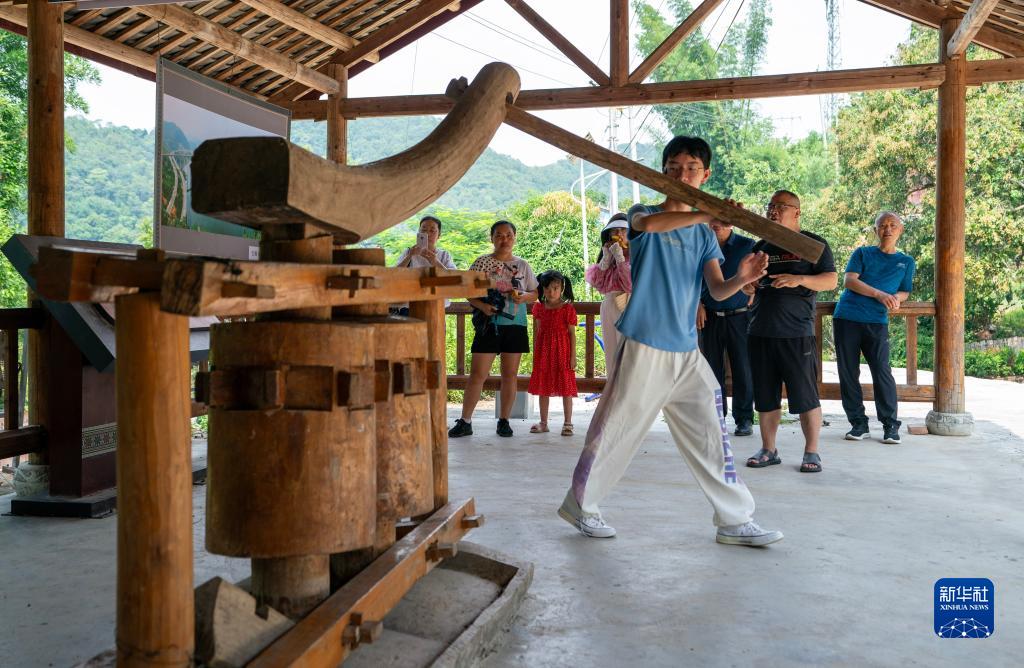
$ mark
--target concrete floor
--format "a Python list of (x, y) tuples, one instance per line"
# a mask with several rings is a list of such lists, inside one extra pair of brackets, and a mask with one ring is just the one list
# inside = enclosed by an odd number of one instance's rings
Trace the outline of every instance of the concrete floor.
[[(785, 531), (786, 540), (762, 550), (715, 544), (710, 508), (674, 449), (664, 422), (658, 421), (621, 484), (602, 506), (607, 520), (620, 531), (614, 540), (585, 539), (554, 515), (580, 450), (592, 406), (578, 402), (575, 438), (527, 434), (528, 423), (514, 424), (516, 438), (500, 439), (493, 435), (493, 413), (482, 404), (474, 424), (478, 435), (451, 442), (451, 498), (474, 496), (487, 521), (470, 539), (536, 564), (534, 583), (505, 647), (487, 660), (486, 666), (748, 666), (1024, 665), (1024, 517), (1024, 384), (967, 379), (968, 406), (976, 418), (976, 436), (962, 439), (906, 435), (901, 446), (842, 441), (847, 426), (837, 402), (826, 402), (822, 444), (823, 474), (798, 474), (801, 446), (798, 424), (783, 424), (779, 442), (783, 465), (740, 472), (757, 499), (759, 523)], [(0, 602), (0, 666), (66, 666), (112, 645), (114, 618), (115, 519), (65, 520), (0, 517), (0, 540), (5, 574)], [(932, 632), (933, 584), (942, 577), (986, 577), (995, 583), (996, 632), (989, 639), (957, 642), (939, 639)], [(196, 557), (196, 582), (217, 574), (237, 579), (247, 574), (248, 563), (199, 552)], [(195, 488), (196, 546), (202, 546), (204, 491)], [(921, 424), (929, 406), (909, 404), (900, 407), (905, 423)], [(743, 460), (760, 446), (757, 437), (733, 438), (736, 455)], [(11, 497), (0, 497), (0, 511), (5, 511)]]

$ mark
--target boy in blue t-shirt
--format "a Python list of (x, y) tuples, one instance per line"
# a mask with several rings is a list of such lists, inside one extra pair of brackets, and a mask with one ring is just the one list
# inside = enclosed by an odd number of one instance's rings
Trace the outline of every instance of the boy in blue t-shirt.
[(860, 354), (864, 355), (872, 375), (877, 418), (883, 425), (883, 443), (900, 443), (896, 388), (889, 362), (888, 312), (897, 310), (909, 296), (915, 270), (915, 259), (895, 249), (904, 228), (903, 220), (894, 212), (884, 211), (875, 218), (874, 228), (879, 240), (877, 245), (857, 248), (850, 258), (845, 271), (844, 290), (836, 307), (833, 318), (834, 335), (843, 407), (852, 427), (845, 437), (849, 440), (861, 440), (869, 435), (860, 382)]
[[(572, 483), (558, 514), (587, 537), (613, 537), (616, 531), (602, 520), (598, 504), (621, 478), (658, 414), (663, 413), (677, 447), (713, 507), (718, 543), (764, 546), (782, 539), (782, 532), (761, 530), (752, 520), (754, 500), (737, 474), (722, 411), (722, 396), (717, 379), (697, 346), (696, 311), (703, 279), (714, 299), (724, 299), (765, 274), (767, 259), (764, 253), (749, 254), (739, 265), (736, 275), (725, 281), (720, 266), (722, 255), (715, 235), (706, 225), (713, 217), (673, 199), (656, 206), (635, 205), (628, 211), (633, 296), (616, 326), (621, 334), (616, 372), (607, 383), (588, 430), (585, 445), (574, 472)], [(663, 173), (698, 189), (710, 176), (711, 149), (703, 139), (676, 136), (663, 149)]]

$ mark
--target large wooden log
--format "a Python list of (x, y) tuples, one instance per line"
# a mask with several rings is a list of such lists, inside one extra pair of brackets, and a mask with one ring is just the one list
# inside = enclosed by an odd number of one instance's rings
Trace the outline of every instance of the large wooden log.
[(513, 67), (495, 62), (484, 67), (450, 114), (424, 141), (397, 155), (361, 166), (337, 165), (278, 138), (240, 138), (205, 141), (196, 151), (192, 162), (194, 210), (235, 223), (258, 228), (286, 223), (311, 223), (333, 234), (339, 243), (351, 243), (393, 226), (421, 209), (449, 189), (465, 173), (489, 143), (505, 115), (504, 102), (518, 93), (519, 79)]
[(210, 446), (208, 454), (207, 547), (212, 553), (253, 558), (253, 594), (290, 617), (303, 614), (327, 594), (329, 582), (327, 555), (373, 545), (376, 491), (372, 395), (362, 390), (373, 385), (373, 328), (363, 325), (324, 321), (260, 321), (215, 325), (211, 330), (211, 371), (206, 399), (210, 405)]
[(193, 589), (191, 431), (190, 426), (188, 319), (161, 312), (156, 294), (118, 296), (116, 301), (117, 389), (118, 446), (117, 451), (118, 512), (117, 517), (117, 620), (116, 641), (119, 666), (190, 666), (194, 642)]
[(817, 261), (823, 250), (823, 244), (744, 209), (733, 206), (718, 198), (597, 145), (509, 104), (506, 114), (506, 123), (588, 161), (606, 168), (627, 178), (647, 186), (672, 198), (688, 204), (813, 262)]
[(941, 413), (960, 414), (965, 413), (964, 370), (964, 342), (965, 286), (964, 281), (965, 241), (966, 105), (965, 56), (949, 57), (944, 47), (957, 27), (957, 20), (943, 20), (940, 35), (940, 57), (946, 61), (947, 74), (938, 94), (936, 212), (935, 243), (935, 380), (936, 391), (935, 410)]

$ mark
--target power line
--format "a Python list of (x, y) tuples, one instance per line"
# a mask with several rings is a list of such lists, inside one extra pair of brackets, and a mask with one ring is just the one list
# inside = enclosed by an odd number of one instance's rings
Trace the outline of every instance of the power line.
[[(515, 35), (499, 24), (495, 23), (484, 17), (470, 11), (465, 13), (465, 16), (472, 18), (477, 21), (484, 23), (496, 30)], [(556, 56), (562, 56), (561, 52), (553, 48), (549, 45), (536, 42), (520, 35), (516, 35), (517, 38), (532, 45), (540, 50), (548, 52)]]
[(576, 68), (575, 64), (563, 58), (556, 56), (538, 48), (531, 43), (513, 34), (506, 33), (502, 29), (494, 27), (476, 19), (475, 17), (467, 14), (467, 17), (482, 26), (506, 38), (516, 42), (544, 56), (571, 67)]
[[(502, 59), (459, 42), (443, 35), (436, 31), (429, 33), (429, 35), (437, 37), (468, 50), (484, 56), (493, 61), (499, 61), (508, 62), (508, 59)], [(576, 85), (517, 65), (510, 63), (517, 70), (530, 73), (535, 75), (563, 85), (567, 87), (572, 87)]]

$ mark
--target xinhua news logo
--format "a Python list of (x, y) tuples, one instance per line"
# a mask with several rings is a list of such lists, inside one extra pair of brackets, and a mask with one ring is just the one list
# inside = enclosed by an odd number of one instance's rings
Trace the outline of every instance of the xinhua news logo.
[(938, 637), (951, 639), (988, 638), (994, 633), (994, 584), (987, 578), (943, 578), (935, 582), (934, 589), (934, 631)]

